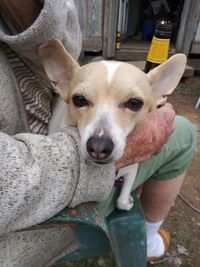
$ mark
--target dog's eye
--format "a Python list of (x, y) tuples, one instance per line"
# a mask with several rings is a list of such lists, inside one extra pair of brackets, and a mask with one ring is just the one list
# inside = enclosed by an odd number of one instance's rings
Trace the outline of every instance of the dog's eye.
[(80, 95), (76, 95), (74, 96), (73, 96), (72, 100), (74, 105), (77, 107), (83, 107), (89, 105), (89, 102), (88, 101), (84, 96)]
[(125, 107), (133, 111), (137, 111), (142, 108), (143, 104), (143, 102), (139, 99), (135, 98), (131, 98), (133, 99), (129, 99), (125, 104)]

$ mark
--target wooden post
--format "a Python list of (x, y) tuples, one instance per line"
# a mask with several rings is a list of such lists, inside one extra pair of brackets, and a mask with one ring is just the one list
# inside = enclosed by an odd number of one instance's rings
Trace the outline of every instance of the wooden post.
[(200, 16), (200, 1), (198, 0), (185, 0), (185, 1), (182, 13), (181, 18), (180, 26), (178, 35), (176, 45), (177, 50), (187, 55), (189, 54), (191, 45), (195, 35), (197, 29), (198, 23)]
[(103, 0), (89, 0), (85, 1), (81, 0), (74, 0), (76, 6), (79, 19), (79, 22), (81, 29), (83, 37), (83, 51), (102, 51), (103, 47), (102, 34), (103, 36)]
[(115, 49), (116, 39), (118, 14), (118, 8), (119, 0), (104, 0), (103, 13), (104, 14), (103, 18), (103, 57), (106, 58), (111, 58), (115, 57)]

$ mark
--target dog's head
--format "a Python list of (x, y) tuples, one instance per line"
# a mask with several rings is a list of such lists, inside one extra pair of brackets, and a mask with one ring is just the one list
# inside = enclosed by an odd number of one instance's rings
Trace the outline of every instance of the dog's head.
[(81, 146), (84, 157), (90, 159), (99, 164), (104, 164), (109, 162), (118, 160), (122, 155), (125, 147), (126, 138), (131, 131), (143, 123), (149, 112), (156, 108), (158, 102), (166, 95), (171, 94), (176, 87), (181, 78), (185, 68), (186, 62), (186, 57), (182, 54), (178, 54), (172, 57), (167, 61), (146, 74), (137, 68), (127, 63), (111, 61), (103, 61), (91, 63), (80, 67), (78, 63), (69, 55), (59, 40), (54, 39), (39, 47), (39, 55), (42, 61), (45, 70), (54, 87), (68, 104), (68, 123), (73, 126), (77, 126), (79, 130), (81, 139)]

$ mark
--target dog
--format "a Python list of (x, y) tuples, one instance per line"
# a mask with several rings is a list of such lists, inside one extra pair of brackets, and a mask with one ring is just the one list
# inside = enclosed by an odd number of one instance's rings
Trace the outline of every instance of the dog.
[[(67, 120), (68, 125), (78, 127), (80, 135), (82, 156), (86, 159), (98, 164), (106, 164), (119, 160), (123, 153), (125, 148), (127, 136), (139, 127), (141, 127), (149, 112), (155, 109), (159, 103), (163, 102), (164, 96), (171, 94), (178, 84), (183, 74), (186, 64), (186, 56), (183, 54), (177, 54), (173, 56), (164, 63), (155, 68), (146, 74), (135, 66), (124, 62), (114, 61), (103, 61), (95, 62), (80, 66), (65, 49), (61, 42), (57, 39), (53, 39), (39, 47), (38, 53), (47, 75), (55, 89), (61, 96), (68, 105)], [(124, 210), (130, 210), (133, 205), (133, 201), (130, 195), (131, 190), (137, 171), (138, 163), (121, 169), (118, 176), (124, 175), (124, 184), (117, 202), (117, 208)]]

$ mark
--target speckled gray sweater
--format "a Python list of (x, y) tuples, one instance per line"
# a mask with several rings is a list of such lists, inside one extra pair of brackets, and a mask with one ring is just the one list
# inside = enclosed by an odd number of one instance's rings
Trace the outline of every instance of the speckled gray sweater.
[[(46, 266), (56, 257), (70, 249), (74, 239), (72, 229), (46, 229), (34, 231), (14, 231), (23, 229), (42, 222), (56, 214), (67, 206), (75, 206), (81, 202), (92, 201), (100, 201), (106, 198), (111, 190), (114, 180), (114, 167), (110, 165), (99, 167), (84, 161), (81, 157), (79, 149), (79, 137), (76, 129), (67, 127), (59, 129), (61, 123), (58, 119), (65, 105), (60, 101), (56, 104), (50, 125), (50, 132), (49, 136), (36, 135), (30, 134), (25, 111), (19, 89), (11, 68), (4, 53), (0, 50), (0, 181), (0, 267), (17, 267)], [(45, 42), (52, 37), (59, 37), (76, 60), (81, 49), (81, 37), (74, 5), (71, 0), (46, 0), (39, 16), (31, 27), (19, 34), (11, 34), (0, 18), (0, 40), (7, 43), (29, 66), (32, 70), (50, 86), (38, 61), (36, 50), (38, 45)]]

